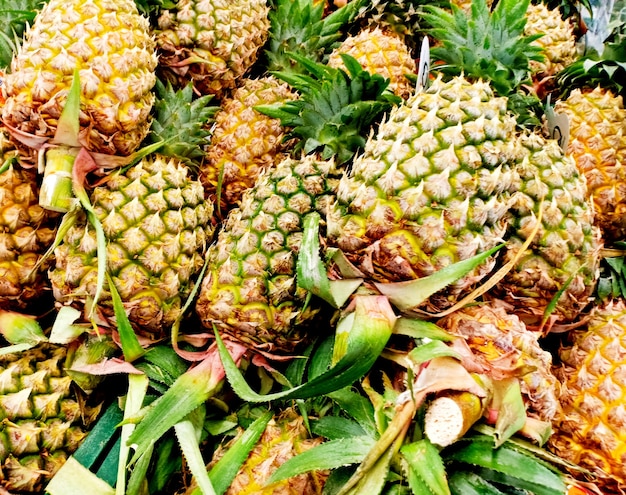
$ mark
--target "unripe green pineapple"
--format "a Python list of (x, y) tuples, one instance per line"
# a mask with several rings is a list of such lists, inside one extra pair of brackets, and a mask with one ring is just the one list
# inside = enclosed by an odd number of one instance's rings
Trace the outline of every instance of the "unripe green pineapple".
[[(381, 124), (377, 134), (367, 142), (364, 152), (355, 161), (349, 174), (344, 175), (339, 183), (337, 203), (329, 215), (328, 237), (367, 277), (382, 282), (397, 282), (422, 278), (456, 262), (470, 258), (501, 243), (506, 229), (506, 215), (513, 175), (510, 165), (518, 152), (514, 143), (515, 121), (506, 109), (506, 99), (494, 95), (490, 86), (483, 82), (471, 83), (460, 76), (447, 82), (439, 77), (428, 89), (417, 94), (390, 112), (388, 119)], [(436, 308), (444, 308), (452, 304), (491, 271), (495, 263), (493, 257), (429, 301)]]
[(304, 309), (307, 292), (296, 285), (295, 271), (297, 255), (302, 239), (304, 215), (313, 211), (324, 212), (333, 200), (333, 174), (337, 173), (333, 161), (318, 160), (312, 155), (300, 160), (286, 159), (273, 169), (261, 175), (254, 187), (244, 193), (239, 207), (231, 210), (215, 243), (208, 250), (208, 269), (203, 281), (196, 305), (196, 310), (206, 328), (215, 327), (236, 339), (269, 351), (279, 350), (289, 352), (302, 340), (306, 328), (300, 323), (311, 319), (317, 310), (313, 304)]
[[(153, 154), (126, 170), (114, 172), (103, 185), (96, 187), (91, 194), (91, 201), (106, 236), (106, 261), (107, 269), (127, 310), (130, 321), (136, 326), (137, 330), (156, 338), (162, 336), (178, 316), (204, 261), (204, 253), (212, 237), (213, 227), (210, 222), (213, 210), (212, 203), (206, 201), (201, 181), (191, 178), (189, 169), (178, 160)], [(98, 261), (96, 234), (94, 229), (83, 216), (67, 233), (55, 251), (55, 265), (50, 273), (55, 298), (61, 303), (82, 305), (96, 294)], [(100, 301), (101, 308), (111, 315), (111, 299), (108, 293)]]
[(5, 80), (7, 99), (2, 115), (5, 122), (20, 131), (48, 138), (53, 137), (76, 70), (79, 74), (81, 83), (81, 143), (89, 150), (102, 153), (128, 155), (137, 148), (148, 132), (150, 126), (149, 116), (154, 100), (152, 91), (156, 78), (154, 71), (157, 65), (156, 46), (150, 33), (148, 20), (141, 16), (133, 0), (50, 0), (40, 11), (11, 64), (11, 69)]
[(550, 314), (559, 322), (573, 322), (589, 302), (595, 287), (598, 275), (601, 238), (599, 229), (594, 226), (594, 209), (587, 192), (587, 183), (572, 157), (565, 154), (555, 140), (547, 139), (536, 133), (529, 133), (519, 137), (520, 149), (523, 153), (515, 167), (514, 193), (510, 205), (510, 223), (506, 246), (501, 260), (504, 264), (517, 256), (522, 245), (532, 234), (540, 218), (540, 224), (531, 244), (521, 256), (511, 271), (496, 286), (493, 292), (513, 305), (517, 312), (537, 324), (541, 319), (554, 298), (559, 294), (558, 302)]
[(50, 247), (55, 238), (58, 216), (38, 205), (39, 184), (32, 160), (16, 149), (4, 129), (0, 129), (0, 166), (5, 165), (0, 173), (0, 308), (5, 309), (33, 311), (35, 302), (43, 301), (46, 294), (51, 295), (46, 275), (47, 265), (37, 265), (45, 251)]
[(23, 352), (0, 356), (0, 486), (12, 493), (42, 493), (45, 485), (66, 460), (78, 447), (87, 434), (87, 429), (99, 412), (100, 407), (85, 407), (84, 399), (78, 400), (71, 379), (63, 369), (66, 353), (65, 347), (43, 344)]

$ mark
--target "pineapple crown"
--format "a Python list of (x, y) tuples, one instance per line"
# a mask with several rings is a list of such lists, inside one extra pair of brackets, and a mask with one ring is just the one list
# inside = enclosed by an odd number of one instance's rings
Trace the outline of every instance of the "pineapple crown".
[(289, 84), (302, 95), (298, 99), (272, 105), (261, 105), (254, 108), (260, 112), (271, 117), (280, 119), (283, 126), (292, 128), (287, 137), (300, 139), (294, 151), (302, 151), (307, 154), (320, 150), (323, 159), (334, 157), (338, 164), (344, 163), (351, 159), (357, 150), (364, 147), (367, 135), (371, 126), (383, 112), (387, 111), (395, 104), (399, 104), (401, 99), (388, 90), (389, 81), (381, 76), (368, 73), (353, 57), (345, 54), (340, 55), (348, 72), (317, 63), (295, 54), (290, 55), (313, 75), (312, 76), (279, 71), (275, 75)]
[(204, 156), (203, 145), (210, 133), (210, 129), (207, 123), (216, 113), (218, 106), (210, 105), (213, 95), (206, 95), (194, 99), (192, 83), (181, 89), (175, 91), (169, 81), (166, 85), (158, 79), (155, 86), (157, 98), (154, 108), (154, 115), (148, 140), (153, 143), (162, 142), (159, 152), (164, 155), (178, 158), (189, 164), (199, 163)]
[(28, 24), (32, 22), (36, 14), (36, 10), (42, 7), (45, 2), (44, 0), (5, 0), (0, 11), (0, 68), (5, 68), (9, 66), (14, 53), (17, 49)]
[(579, 87), (594, 87), (599, 85), (606, 89), (610, 89), (626, 98), (626, 6), (618, 12), (609, 25), (610, 33), (604, 41), (600, 52), (594, 49), (563, 70), (558, 76), (558, 83), (565, 93), (569, 90)]
[(267, 66), (269, 71), (289, 71), (295, 73), (305, 72), (295, 59), (290, 57), (289, 53), (296, 53), (310, 58), (320, 63), (342, 35), (341, 31), (342, 27), (351, 22), (367, 2), (367, 0), (354, 0), (324, 17), (324, 2), (315, 2), (311, 0), (277, 0), (269, 15), (270, 21), (270, 36), (265, 55), (267, 59)]
[(497, 93), (501, 96), (507, 96), (512, 93), (525, 82), (530, 80), (530, 61), (541, 61), (543, 48), (532, 43), (542, 35), (525, 36), (526, 12), (531, 0), (500, 0), (491, 12), (485, 0), (473, 0), (470, 11), (469, 15), (456, 5), (451, 5), (452, 13), (437, 7), (425, 6), (423, 17), (432, 27), (426, 30), (439, 44), (431, 50), (432, 59), (444, 62), (435, 67), (448, 75), (458, 75), (462, 73), (468, 78), (489, 80)]

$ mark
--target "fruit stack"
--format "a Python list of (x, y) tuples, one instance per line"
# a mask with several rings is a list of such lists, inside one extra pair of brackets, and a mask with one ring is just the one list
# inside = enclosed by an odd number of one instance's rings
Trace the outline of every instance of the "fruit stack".
[[(5, 0), (0, 11), (0, 493), (203, 494), (621, 494), (626, 493), (626, 160), (626, 3), (591, 0), (335, 0)], [(587, 44), (588, 25), (603, 43)], [(124, 420), (110, 421), (104, 412), (116, 409)]]

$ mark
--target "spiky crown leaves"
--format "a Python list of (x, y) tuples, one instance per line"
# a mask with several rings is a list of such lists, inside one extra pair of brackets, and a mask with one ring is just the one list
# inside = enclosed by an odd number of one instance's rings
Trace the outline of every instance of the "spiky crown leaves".
[(466, 77), (490, 81), (495, 91), (501, 96), (509, 95), (530, 78), (530, 60), (543, 61), (542, 47), (532, 44), (541, 34), (525, 36), (526, 13), (530, 0), (500, 0), (491, 13), (485, 0), (473, 0), (469, 15), (455, 5), (451, 5), (452, 13), (437, 7), (425, 6), (423, 17), (432, 27), (426, 31), (440, 44), (431, 50), (431, 59), (444, 61), (436, 68), (451, 75), (457, 75), (463, 73)]
[(313, 0), (277, 0), (275, 6), (270, 12), (270, 36), (265, 54), (267, 61), (267, 68), (271, 71), (290, 71), (296, 73), (305, 72), (288, 53), (296, 53), (318, 62), (322, 61), (342, 35), (341, 28), (351, 22), (367, 2), (366, 0), (353, 0), (325, 17), (323, 1), (316, 4)]
[(558, 82), (563, 91), (563, 96), (573, 88), (584, 87), (594, 87), (599, 85), (606, 89), (610, 89), (626, 98), (626, 6), (616, 14), (615, 18), (610, 24), (611, 32), (604, 42), (601, 53), (592, 51), (564, 69), (558, 76)]
[(254, 108), (271, 117), (280, 119), (283, 126), (291, 128), (288, 138), (300, 138), (294, 151), (308, 154), (318, 150), (324, 159), (334, 156), (337, 163), (344, 163), (351, 159), (358, 149), (363, 148), (370, 127), (383, 112), (388, 111), (393, 105), (401, 103), (401, 99), (388, 90), (389, 81), (379, 75), (373, 75), (364, 70), (355, 58), (345, 54), (341, 55), (347, 71), (316, 63), (295, 54), (290, 54), (304, 67), (308, 69), (312, 76), (285, 72), (275, 73), (277, 77), (285, 81), (302, 94), (300, 98), (295, 100), (273, 105), (262, 105)]
[(179, 90), (174, 90), (171, 83), (164, 84), (158, 79), (155, 86), (157, 98), (154, 108), (154, 118), (148, 140), (153, 143), (164, 142), (159, 149), (159, 153), (169, 156), (176, 157), (189, 164), (199, 162), (204, 155), (202, 146), (210, 133), (207, 123), (217, 111), (218, 106), (210, 104), (213, 95), (207, 95), (195, 98), (191, 83)]

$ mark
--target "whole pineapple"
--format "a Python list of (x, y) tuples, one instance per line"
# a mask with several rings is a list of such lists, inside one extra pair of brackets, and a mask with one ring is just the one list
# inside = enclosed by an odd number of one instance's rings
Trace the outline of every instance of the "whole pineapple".
[(554, 427), (555, 432), (549, 441), (550, 449), (562, 458), (575, 463), (591, 471), (596, 478), (596, 482), (605, 493), (620, 493), (626, 485), (626, 455), (624, 390), (626, 362), (626, 301), (620, 298), (600, 303), (592, 308), (583, 326), (568, 333), (566, 341), (559, 351), (561, 364), (554, 369), (562, 384), (562, 392), (560, 398), (562, 414), (555, 418)]
[(100, 407), (86, 406), (85, 397), (79, 398), (71, 378), (63, 369), (67, 351), (65, 347), (48, 344), (41, 344), (26, 351), (0, 356), (0, 465), (0, 486), (12, 493), (42, 493), (46, 484), (80, 444), (87, 434), (88, 428), (98, 414)]
[(251, 187), (261, 172), (276, 164), (286, 157), (286, 145), (283, 141), (285, 131), (278, 119), (274, 119), (258, 112), (253, 107), (257, 105), (280, 103), (296, 97), (287, 84), (271, 76), (254, 79), (245, 78), (231, 96), (224, 99), (215, 117), (215, 123), (212, 129), (210, 141), (206, 148), (206, 159), (200, 170), (200, 176), (208, 194), (219, 197), (220, 207), (224, 212), (237, 204), (245, 190)]
[(399, 96), (406, 99), (414, 92), (414, 84), (405, 76), (417, 73), (416, 63), (409, 51), (408, 47), (400, 37), (392, 32), (377, 27), (367, 28), (354, 35), (347, 38), (333, 50), (328, 59), (328, 64), (333, 67), (344, 67), (340, 54), (345, 53), (353, 57), (369, 72), (379, 74), (386, 78), (390, 79), (390, 89)]
[(530, 4), (526, 13), (527, 21), (524, 30), (526, 35), (542, 34), (533, 44), (541, 47), (545, 56), (545, 60), (532, 62), (531, 66), (536, 78), (550, 77), (555, 75), (573, 62), (578, 58), (577, 40), (571, 19), (563, 19), (559, 9), (551, 9), (541, 2)]
[(49, 138), (53, 137), (76, 70), (81, 82), (80, 142), (88, 149), (99, 153), (128, 155), (136, 149), (147, 134), (150, 126), (149, 117), (154, 100), (152, 89), (155, 83), (156, 45), (150, 33), (148, 20), (140, 15), (133, 0), (97, 0), (86, 2), (79, 0), (50, 0), (37, 15), (31, 29), (27, 31), (24, 41), (12, 61), (10, 70), (5, 79), (7, 100), (2, 112), (4, 122), (18, 131)]
[[(363, 153), (355, 161), (349, 174), (344, 175), (339, 183), (337, 203), (329, 214), (328, 238), (369, 278), (382, 282), (407, 281), (427, 276), (455, 262), (466, 259), (500, 244), (506, 231), (506, 215), (513, 175), (510, 165), (518, 152), (514, 146), (515, 120), (506, 110), (506, 99), (495, 95), (487, 82), (471, 82), (460, 76), (445, 82), (440, 76), (431, 86), (394, 109), (380, 126), (377, 134), (368, 140)], [(444, 308), (452, 304), (492, 270), (496, 260), (492, 258), (429, 301), (435, 308)]]
[(226, 91), (233, 89), (258, 58), (259, 51), (267, 39), (269, 27), (268, 8), (265, 0), (178, 0), (173, 8), (162, 12), (158, 20), (157, 42), (160, 52), (160, 68), (171, 82), (183, 87), (192, 80), (196, 90), (202, 94), (211, 94), (222, 97)]
[[(58, 215), (42, 208), (38, 204), (39, 183), (32, 159), (23, 152), (18, 151), (3, 128), (0, 129), (0, 308), (5, 309), (31, 311), (35, 310), (35, 303), (45, 301), (45, 296), (51, 294), (46, 274), (47, 265), (39, 265), (42, 256), (52, 244), (56, 234)], [(42, 313), (41, 308), (37, 308), (37, 313)]]
[[(307, 329), (304, 324), (315, 316), (320, 309), (314, 300), (309, 303), (309, 293), (298, 285), (296, 279), (296, 261), (302, 243), (304, 216), (317, 211), (324, 218), (334, 197), (338, 177), (356, 150), (355, 145), (365, 140), (362, 136), (380, 113), (390, 108), (390, 101), (399, 100), (386, 91), (387, 83), (382, 77), (366, 73), (353, 58), (348, 73), (320, 65), (311, 65), (321, 79), (308, 76), (293, 81), (301, 84), (301, 98), (285, 102), (279, 113), (295, 124), (293, 136), (298, 138), (298, 145), (312, 153), (299, 158), (289, 157), (260, 176), (252, 188), (245, 191), (238, 207), (229, 212), (214, 244), (209, 248), (207, 269), (196, 303), (196, 312), (204, 326), (210, 329), (217, 328), (222, 335), (267, 352), (289, 353), (305, 337)], [(337, 128), (337, 119), (341, 119), (346, 111), (355, 117), (339, 127), (340, 133), (326, 131)], [(311, 113), (318, 117), (313, 125), (306, 119)]]
[[(189, 169), (177, 159), (158, 154), (149, 156), (127, 170), (112, 172), (106, 183), (93, 189), (91, 199), (96, 215), (103, 227), (106, 240), (106, 260), (107, 270), (127, 310), (129, 318), (138, 331), (154, 338), (162, 337), (178, 316), (204, 263), (204, 253), (212, 237), (213, 227), (210, 221), (213, 210), (212, 203), (205, 200), (203, 187), (200, 181), (191, 177)], [(96, 231), (83, 215), (68, 231), (55, 251), (55, 264), (49, 274), (55, 298), (61, 304), (82, 306), (97, 293), (98, 250)], [(108, 291), (98, 303), (107, 314), (112, 315), (111, 297)]]
[[(527, 322), (537, 324), (557, 295), (559, 299), (551, 310), (552, 319), (561, 322), (573, 322), (590, 302), (598, 278), (599, 264), (599, 252), (602, 245), (600, 231), (594, 224), (594, 208), (587, 195), (587, 184), (572, 158), (563, 152), (555, 140), (544, 138), (540, 133), (526, 133), (518, 137), (522, 154), (514, 168), (515, 178), (509, 213), (510, 220), (506, 246), (501, 261), (505, 263), (520, 255), (515, 265), (495, 287), (493, 293), (509, 302)], [(538, 229), (526, 252), (519, 254), (521, 247), (529, 238), (538, 225)]]

